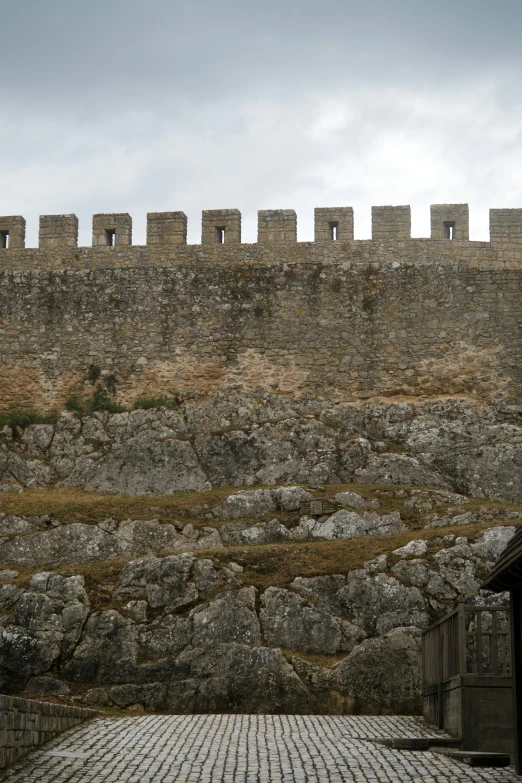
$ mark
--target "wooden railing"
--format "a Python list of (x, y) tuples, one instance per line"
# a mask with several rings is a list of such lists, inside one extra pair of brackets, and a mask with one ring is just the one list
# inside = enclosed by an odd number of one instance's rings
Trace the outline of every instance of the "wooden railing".
[(424, 687), (448, 680), (459, 674), (491, 675), (510, 676), (509, 607), (504, 606), (485, 606), (467, 605), (463, 602), (459, 602), (458, 608), (452, 613), (441, 619), (423, 633), (423, 673)]
[(439, 695), (439, 725), (442, 720), (442, 692), (443, 684), (454, 676), (470, 674), (478, 676), (511, 676), (510, 634), (509, 629), (509, 606), (487, 606), (467, 605), (464, 601), (460, 601), (457, 609), (437, 622), (424, 632), (422, 637), (423, 687), (437, 686)]

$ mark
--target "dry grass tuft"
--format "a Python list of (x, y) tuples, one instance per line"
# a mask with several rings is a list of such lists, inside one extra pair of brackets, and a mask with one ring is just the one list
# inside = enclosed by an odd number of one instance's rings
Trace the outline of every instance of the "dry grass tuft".
[(113, 518), (119, 521), (130, 519), (150, 519), (156, 516), (165, 521), (170, 521), (177, 518), (186, 518), (196, 524), (197, 518), (205, 512), (200, 507), (206, 504), (211, 507), (218, 504), (228, 495), (239, 490), (230, 487), (214, 489), (202, 492), (181, 492), (166, 496), (148, 495), (141, 496), (109, 495), (73, 488), (26, 489), (21, 494), (7, 494), (0, 497), (0, 512), (13, 515), (30, 516), (50, 515), (62, 521), (90, 523), (94, 524), (108, 518)]
[[(391, 536), (369, 537), (346, 540), (284, 543), (280, 544), (251, 546), (230, 546), (217, 550), (196, 551), (198, 557), (210, 558), (217, 564), (225, 564), (233, 560), (244, 566), (243, 581), (263, 589), (269, 586), (286, 586), (297, 576), (309, 577), (348, 572), (361, 567), (363, 563), (382, 554), (386, 554), (418, 537), (432, 541), (450, 533), (474, 539), (482, 530), (498, 525), (517, 525), (517, 520), (506, 520), (505, 511), (521, 509), (517, 506), (470, 497), (470, 502), (461, 506), (462, 512), (476, 512), (482, 507), (501, 510), (494, 521), (424, 530), (425, 518), (404, 506), (405, 497), (397, 497), (397, 492), (412, 488), (370, 484), (343, 484), (313, 488), (314, 497), (330, 498), (342, 490), (354, 491), (366, 498), (379, 498), (381, 514), (399, 511), (408, 528), (405, 532)], [(0, 495), (0, 512), (28, 516), (51, 515), (65, 522), (95, 523), (111, 517), (117, 520), (158, 518), (166, 522), (178, 520), (196, 525), (220, 526), (225, 520), (204, 519), (210, 508), (220, 503), (227, 495), (238, 492), (239, 488), (225, 487), (202, 492), (182, 492), (166, 496), (133, 496), (109, 495), (77, 489), (29, 489), (19, 495)], [(119, 580), (119, 574), (126, 560), (56, 566), (53, 571), (67, 576), (78, 574), (85, 576), (87, 590), (96, 609), (113, 608), (112, 590)], [(20, 575), (15, 581), (25, 587), (33, 574), (47, 569), (15, 567)], [(276, 514), (288, 526), (297, 524), (299, 516), (298, 512), (292, 514)], [(437, 514), (444, 515), (447, 505), (436, 507)]]
[[(239, 563), (245, 569), (241, 577), (246, 584), (251, 584), (263, 590), (270, 586), (288, 586), (297, 576), (310, 577), (343, 574), (362, 567), (365, 562), (383, 554), (387, 554), (415, 539), (421, 538), (430, 541), (441, 538), (446, 535), (465, 536), (473, 540), (481, 531), (505, 523), (501, 522), (457, 526), (425, 530), (420, 533), (414, 530), (393, 535), (355, 538), (347, 540), (323, 541), (252, 546), (229, 547), (223, 550), (200, 551), (197, 556), (210, 558), (224, 565), (231, 561)], [(439, 548), (448, 545), (441, 542)]]

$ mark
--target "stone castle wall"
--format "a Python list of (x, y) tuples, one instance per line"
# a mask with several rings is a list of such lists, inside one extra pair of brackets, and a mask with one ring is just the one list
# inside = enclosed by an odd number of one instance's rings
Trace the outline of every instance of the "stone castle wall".
[(61, 733), (88, 719), (94, 718), (97, 714), (95, 710), (23, 699), (0, 694), (0, 770), (12, 763), (17, 759)]
[(201, 391), (228, 388), (307, 394), (349, 401), (380, 397), (468, 394), (481, 399), (518, 397), (522, 372), (519, 360), (522, 280), (522, 210), (491, 210), (491, 242), (469, 242), (468, 205), (436, 205), (432, 207), (432, 239), (410, 239), (410, 207), (375, 207), (372, 214), (374, 240), (353, 240), (353, 211), (347, 207), (316, 210), (315, 242), (296, 242), (296, 214), (291, 210), (265, 210), (259, 213), (259, 243), (241, 244), (241, 216), (238, 210), (213, 210), (202, 213), (202, 245), (186, 245), (186, 217), (182, 212), (148, 214), (148, 245), (132, 246), (132, 220), (127, 214), (93, 216), (93, 248), (77, 248), (78, 221), (74, 215), (41, 217), (39, 249), (24, 248), (25, 223), (21, 217), (0, 218), (0, 265), (1, 410), (60, 407), (70, 393), (87, 394), (92, 390), (90, 367), (98, 367), (120, 401), (128, 405), (141, 396), (155, 396), (172, 391)]

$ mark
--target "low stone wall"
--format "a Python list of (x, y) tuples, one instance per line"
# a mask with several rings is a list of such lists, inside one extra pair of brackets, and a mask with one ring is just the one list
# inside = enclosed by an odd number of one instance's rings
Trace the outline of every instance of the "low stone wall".
[(0, 769), (4, 768), (26, 753), (50, 740), (58, 734), (96, 716), (98, 712), (94, 710), (11, 697), (0, 694)]

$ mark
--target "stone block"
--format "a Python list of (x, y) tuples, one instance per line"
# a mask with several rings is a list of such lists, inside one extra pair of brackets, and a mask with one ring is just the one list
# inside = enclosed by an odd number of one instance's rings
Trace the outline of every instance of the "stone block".
[(258, 242), (265, 243), (297, 242), (297, 218), (295, 210), (262, 210), (258, 212)]
[(387, 240), (391, 241), (411, 239), (411, 210), (410, 206), (374, 206), (372, 209), (372, 239), (377, 240)]
[(92, 227), (93, 235), (93, 246), (109, 247), (120, 246), (128, 246), (132, 244), (132, 217), (127, 213), (104, 214), (94, 214)]
[(221, 210), (206, 210), (202, 212), (202, 244), (206, 245), (225, 244), (236, 244), (241, 242), (241, 212), (236, 209), (225, 209)]
[(147, 213), (147, 245), (152, 246), (160, 246), (183, 245), (187, 244), (187, 217), (185, 213), (181, 211), (175, 212), (151, 212)]
[(76, 215), (72, 214), (64, 214), (62, 215), (44, 215), (40, 216), (39, 225), (39, 247), (42, 249), (65, 248), (69, 247), (74, 248), (78, 246), (78, 219)]
[(352, 207), (334, 207), (330, 208), (316, 208), (314, 211), (314, 218), (315, 228), (314, 235), (315, 241), (344, 241), (353, 240), (354, 236), (354, 216)]
[(25, 242), (26, 220), (21, 216), (2, 216), (0, 219), (0, 249), (16, 249), (25, 247)]
[(431, 219), (431, 239), (440, 240), (446, 240), (469, 241), (469, 208), (468, 204), (437, 204), (430, 207)]
[(522, 245), (522, 209), (490, 209), (490, 240), (492, 245), (513, 245), (518, 246)]

